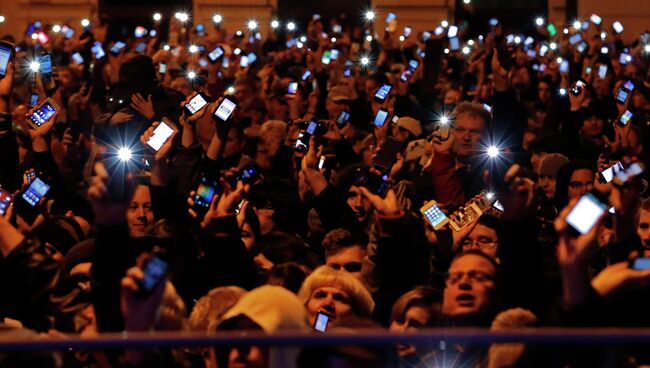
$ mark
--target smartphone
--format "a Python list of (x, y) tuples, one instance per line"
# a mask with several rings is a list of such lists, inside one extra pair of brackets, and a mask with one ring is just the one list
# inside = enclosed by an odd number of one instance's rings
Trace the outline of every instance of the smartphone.
[(449, 38), (449, 42), (450, 50), (452, 51), (456, 51), (460, 49), (458, 37), (452, 37), (454, 38)]
[(64, 25), (61, 29), (61, 31), (66, 39), (71, 39), (74, 35), (75, 32), (74, 29)]
[(205, 209), (209, 208), (210, 205), (214, 196), (217, 192), (218, 185), (217, 181), (208, 178), (204, 176), (202, 176), (194, 197), (194, 202), (196, 207)]
[(7, 209), (11, 203), (13, 199), (13, 197), (11, 193), (1, 188), (0, 189), (0, 215), (4, 215)]
[(382, 85), (377, 91), (374, 96), (374, 98), (377, 102), (382, 103), (384, 102), (389, 95), (393, 87), (391, 84), (382, 84)]
[(589, 66), (585, 68), (585, 73), (586, 75), (590, 75), (592, 72), (592, 68), (593, 67)]
[(321, 312), (318, 312), (314, 323), (313, 329), (322, 333), (326, 332), (329, 320), (330, 317), (326, 314)]
[(419, 61), (415, 59), (410, 59), (408, 63), (408, 69), (412, 71), (413, 73), (416, 70), (419, 64)]
[(44, 101), (41, 104), (36, 110), (29, 118), (30, 122), (37, 128), (41, 126), (51, 119), (54, 115), (59, 109), (59, 107), (53, 99), (49, 98)]
[(621, 126), (623, 126), (627, 125), (633, 116), (634, 114), (628, 110), (627, 110), (619, 117), (618, 122)]
[(307, 70), (306, 69), (301, 77), (301, 80), (304, 81), (305, 81), (311, 76), (312, 72), (308, 69)]
[(569, 38), (569, 42), (572, 46), (573, 45), (581, 41), (582, 41), (582, 37), (580, 33), (577, 33), (575, 34)]
[(208, 55), (208, 57), (211, 63), (214, 63), (225, 54), (225, 53), (224, 49), (220, 46), (217, 46), (216, 48), (211, 51)]
[(100, 59), (104, 57), (106, 55), (101, 43), (102, 42), (95, 41), (91, 49), (96, 59)]
[(348, 121), (349, 121), (350, 113), (348, 110), (342, 110), (336, 120), (338, 126), (341, 127)]
[(603, 213), (607, 210), (607, 206), (600, 201), (592, 193), (587, 193), (581, 197), (570, 211), (566, 217), (566, 221), (570, 226), (581, 234), (586, 234), (591, 230)]
[(439, 36), (444, 32), (444, 28), (441, 26), (437, 26), (434, 30), (434, 34), (437, 36)]
[(388, 110), (381, 108), (380, 108), (377, 113), (373, 122), (373, 125), (380, 127), (384, 125), (388, 117)]
[(623, 32), (624, 30), (624, 28), (621, 22), (617, 20), (618, 21), (613, 22), (612, 27), (615, 32), (619, 34)]
[(600, 79), (604, 79), (606, 77), (608, 68), (607, 65), (602, 64), (600, 65), (599, 66), (598, 72), (598, 76)]
[(238, 105), (238, 101), (236, 97), (232, 95), (225, 95), (223, 101), (216, 110), (214, 114), (213, 113), (213, 117), (219, 121), (224, 122), (228, 121), (234, 110)]
[(6, 41), (0, 41), (0, 79), (5, 77), (9, 63), (13, 60), (15, 50), (13, 44)]
[(449, 218), (442, 211), (437, 204), (436, 200), (431, 200), (419, 209), (424, 218), (428, 220), (434, 230), (438, 230), (449, 222)]
[(390, 23), (392, 21), (396, 19), (396, 14), (390, 11), (386, 17), (385, 21), (386, 23)]
[(257, 59), (257, 58), (256, 54), (251, 52), (251, 53), (248, 54), (248, 63), (249, 65), (254, 63)]
[(296, 95), (298, 88), (298, 83), (296, 82), (291, 82), (288, 84), (287, 93), (288, 95), (292, 96), (292, 97)]
[(157, 152), (168, 139), (173, 135), (174, 131), (172, 128), (163, 121), (161, 121), (159, 125), (155, 128), (153, 134), (146, 143), (155, 151)]
[(563, 74), (568, 73), (569, 69), (569, 63), (567, 60), (563, 60), (560, 64), (559, 71)]
[(152, 293), (157, 286), (164, 280), (169, 268), (169, 264), (158, 255), (153, 255), (147, 262), (143, 268), (143, 278), (138, 283), (140, 288), (138, 293), (143, 296), (146, 296)]
[(491, 108), (493, 107), (485, 103), (483, 105), (484, 110), (485, 110), (490, 113), (492, 113), (493, 108)]
[(463, 228), (471, 223), (480, 217), (483, 213), (481, 209), (474, 203), (470, 202), (449, 217), (449, 224), (451, 228), (455, 231), (459, 231)]
[(532, 49), (531, 49), (527, 51), (527, 55), (531, 58), (535, 58), (537, 55), (536, 51)]
[(626, 65), (631, 58), (630, 55), (624, 52), (623, 51), (620, 55), (619, 59), (619, 63), (623, 65)]
[(134, 31), (134, 36), (137, 38), (141, 38), (147, 34), (147, 30), (142, 26), (137, 26)]
[(638, 270), (645, 270), (650, 269), (650, 258), (646, 257), (637, 257), (630, 262), (630, 268), (632, 268)]
[(397, 159), (397, 155), (402, 149), (404, 142), (395, 140), (389, 137), (382, 146), (380, 151), (374, 159), (373, 162), (373, 166), (380, 171), (384, 173), (388, 173)]
[(412, 76), (413, 72), (412, 71), (407, 69), (402, 72), (400, 76), (400, 80), (403, 82), (408, 82)]
[(51, 187), (39, 178), (35, 178), (17, 200), (14, 201), (16, 212), (28, 223), (32, 224), (40, 212), (38, 205), (39, 201), (47, 194)]
[(337, 24), (336, 24), (332, 26), (332, 32), (335, 33), (341, 33), (342, 31), (342, 26)]
[(627, 101), (630, 95), (630, 90), (624, 87), (620, 87), (617, 92), (616, 95), (616, 102), (620, 104), (625, 104)]
[(346, 77), (350, 77), (351, 75), (351, 71), (350, 67), (345, 67), (344, 69), (343, 76)]
[(248, 56), (243, 55), (240, 59), (240, 66), (241, 68), (245, 68), (248, 67), (249, 63), (249, 60)]
[(493, 208), (498, 211), (502, 213), (504, 212), (504, 207), (497, 199), (492, 205)]
[(549, 50), (549, 46), (547, 44), (543, 44), (540, 46), (539, 55), (542, 57), (544, 57), (548, 51)]
[(152, 38), (157, 36), (157, 30), (153, 29), (149, 31), (149, 36), (152, 37)]
[(321, 61), (323, 64), (328, 65), (331, 61), (331, 51), (329, 50), (325, 50), (327, 51), (324, 51), (322, 56)]
[(84, 59), (81, 55), (80, 53), (76, 52), (77, 53), (73, 53), (71, 57), (72, 59), (75, 63), (80, 65), (84, 63)]
[(412, 32), (412, 27), (408, 26), (405, 26), (404, 29), (403, 34), (404, 38), (409, 38)]
[(639, 163), (634, 162), (627, 168), (616, 173), (616, 177), (620, 182), (622, 184), (626, 183), (626, 182), (640, 174), (643, 173), (644, 169)]
[(606, 169), (599, 173), (599, 179), (601, 183), (607, 183), (611, 182), (614, 178), (620, 171), (624, 170), (623, 164), (621, 162), (617, 162)]
[(635, 87), (634, 83), (630, 80), (629, 80), (625, 82), (623, 86), (624, 87), (631, 91), (632, 91), (636, 88)]
[(30, 97), (30, 107), (34, 107), (34, 106), (38, 105), (38, 103), (39, 95), (36, 93), (32, 93)]
[(356, 178), (354, 182), (355, 185), (360, 186), (367, 188), (370, 192), (381, 196), (385, 195), (390, 186), (388, 179), (388, 175), (378, 175), (369, 173)]
[(330, 56), (331, 60), (337, 60), (340, 52), (339, 51), (338, 49), (332, 49), (330, 52)]
[(497, 26), (498, 22), (498, 19), (494, 18), (490, 18), (488, 22), (490, 26), (494, 27)]
[(189, 103), (184, 106), (184, 110), (187, 116), (191, 116), (195, 114), (208, 105), (208, 97), (202, 92), (200, 92), (190, 100)]
[(574, 96), (578, 96), (586, 86), (587, 84), (585, 80), (581, 78), (577, 80), (573, 86), (570, 91)]
[(109, 50), (109, 52), (113, 55), (117, 56), (126, 45), (125, 43), (121, 41), (117, 41)]
[(204, 58), (202, 58), (198, 60), (198, 64), (203, 68), (207, 68), (209, 64), (207, 59)]
[(298, 136), (294, 144), (293, 148), (298, 152), (305, 152), (308, 150), (309, 146), (309, 141), (311, 137), (311, 135), (305, 132), (299, 132)]
[(555, 37), (553, 36), (557, 35), (557, 30), (554, 24), (553, 23), (549, 23), (547, 26), (547, 32), (548, 32), (550, 37)]
[(602, 18), (596, 14), (592, 14), (590, 17), (590, 21), (596, 25), (600, 25), (602, 22)]
[(330, 169), (335, 167), (336, 157), (335, 155), (321, 155), (320, 159), (319, 160), (318, 168), (319, 170), (326, 169)]
[(159, 73), (162, 74), (166, 74), (167, 70), (167, 65), (163, 63), (160, 63), (159, 66)]
[(576, 50), (581, 53), (584, 53), (587, 49), (588, 45), (585, 41), (581, 41), (576, 47)]
[(600, 50), (600, 53), (603, 55), (607, 55), (609, 52), (609, 48), (606, 46), (602, 46)]
[(142, 42), (138, 44), (135, 49), (135, 52), (140, 53), (144, 53), (145, 50), (147, 45), (143, 42)]
[(456, 37), (458, 32), (458, 27), (454, 25), (449, 26), (447, 36), (449, 38), (451, 38)]

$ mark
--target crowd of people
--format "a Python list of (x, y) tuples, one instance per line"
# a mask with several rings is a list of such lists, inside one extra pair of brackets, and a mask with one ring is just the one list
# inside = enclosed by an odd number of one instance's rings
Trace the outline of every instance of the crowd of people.
[[(250, 22), (249, 29), (230, 33), (215, 25), (192, 25), (178, 14), (174, 20), (117, 36), (106, 31), (117, 24), (104, 17), (79, 27), (31, 22), (23, 39), (2, 38), (12, 48), (0, 87), (0, 299), (1, 335), (17, 339), (76, 334), (86, 338), (118, 331), (225, 331), (349, 333), (371, 329), (405, 333), (436, 327), (477, 327), (501, 330), (549, 326), (572, 327), (649, 326), (650, 250), (650, 205), (646, 175), (650, 130), (650, 34), (627, 35), (620, 23), (594, 16), (563, 28), (541, 20), (526, 34), (504, 28), (498, 20), (443, 22), (427, 31), (400, 26), (395, 15), (369, 22), (314, 17), (303, 29), (272, 28), (264, 39)], [(41, 354), (0, 353), (1, 366), (397, 367), (634, 366), (650, 363), (649, 351), (641, 345), (594, 347), (447, 344), (433, 340), (429, 345), (403, 343), (391, 348), (360, 346), (265, 347), (257, 346), (50, 352)]]

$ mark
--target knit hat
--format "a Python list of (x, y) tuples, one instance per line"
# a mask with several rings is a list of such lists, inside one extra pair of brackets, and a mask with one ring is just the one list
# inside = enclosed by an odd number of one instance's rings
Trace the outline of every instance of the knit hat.
[(565, 156), (557, 153), (553, 153), (548, 155), (544, 158), (540, 164), (539, 171), (539, 175), (542, 176), (556, 177), (558, 171), (561, 166), (569, 162), (569, 159)]
[(411, 133), (413, 136), (418, 137), (421, 135), (422, 131), (421, 125), (419, 121), (413, 118), (409, 117), (400, 117), (397, 122), (397, 127), (404, 129)]

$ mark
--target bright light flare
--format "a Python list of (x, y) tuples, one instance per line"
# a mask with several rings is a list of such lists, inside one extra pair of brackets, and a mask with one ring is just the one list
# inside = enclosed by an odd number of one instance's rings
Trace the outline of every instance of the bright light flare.
[(376, 16), (375, 12), (372, 10), (367, 10), (364, 14), (365, 19), (370, 22), (374, 20)]
[(521, 42), (521, 37), (519, 36), (515, 36), (514, 39), (514, 43), (516, 44), (520, 44)]
[(196, 72), (192, 71), (187, 72), (187, 75), (186, 75), (188, 79), (192, 80), (196, 78), (197, 76)]
[(552, 50), (556, 50), (557, 48), (557, 43), (553, 42), (552, 41), (549, 45), (550, 49)]
[(5, 16), (1, 15), (0, 16), (0, 23), (4, 23), (6, 19)]
[(487, 192), (486, 194), (486, 198), (489, 200), (493, 199), (495, 196), (496, 195), (492, 192)]
[(85, 19), (82, 19), (80, 23), (82, 27), (88, 27), (90, 26), (90, 22), (87, 18), (83, 18)]
[(61, 26), (57, 24), (56, 24), (52, 26), (52, 31), (55, 33), (59, 33), (61, 30)]
[(540, 26), (544, 25), (544, 18), (540, 17), (537, 17), (535, 20), (535, 24), (538, 26)]
[(258, 25), (257, 21), (253, 19), (249, 19), (251, 20), (248, 20), (246, 24), (247, 24), (247, 28), (252, 31), (257, 29)]
[(650, 53), (650, 44), (647, 44), (643, 47), (643, 51), (646, 53)]
[(499, 156), (500, 152), (499, 148), (497, 146), (491, 145), (493, 146), (489, 146), (487, 150), (487, 153), (490, 158), (495, 158)]
[(469, 55), (471, 51), (469, 47), (466, 46), (462, 48), (462, 53), (465, 55)]
[(154, 13), (153, 16), (153, 20), (157, 22), (161, 20), (162, 19), (162, 15), (159, 13)]
[(286, 27), (288, 31), (293, 31), (291, 32), (295, 31), (296, 27), (296, 24), (295, 23), (290, 21), (291, 22), (288, 22)]
[(223, 18), (221, 14), (215, 14), (214, 16), (213, 14), (212, 21), (216, 24), (221, 23), (223, 20)]
[(275, 29), (279, 27), (280, 25), (279, 21), (277, 20), (272, 20), (270, 26), (271, 24), (271, 27)]
[(229, 86), (226, 90), (228, 94), (234, 94), (235, 92), (235, 88), (233, 86)]
[(471, 3), (471, 0), (463, 0), (463, 4), (468, 5)]
[(132, 152), (130, 148), (127, 147), (123, 147), (119, 149), (117, 153), (118, 159), (122, 161), (127, 161), (131, 160), (132, 156)]
[(575, 20), (572, 24), (574, 29), (577, 30), (581, 29), (582, 25), (582, 24), (579, 20)]
[(565, 88), (561, 88), (559, 89), (559, 93), (561, 96), (565, 96), (567, 93), (567, 92)]
[(442, 20), (444, 21), (440, 21), (442, 22), (440, 23), (443, 28), (447, 28), (449, 26), (449, 22), (446, 20)]
[(449, 118), (447, 116), (443, 115), (444, 116), (441, 116), (439, 121), (441, 125), (445, 125), (449, 124)]
[(29, 63), (29, 69), (33, 72), (38, 72), (40, 68), (40, 63), (37, 61), (33, 61)]
[(197, 45), (193, 45), (193, 44), (188, 47), (188, 52), (192, 54), (199, 52), (199, 49)]
[(176, 12), (175, 14), (175, 18), (179, 21), (183, 23), (187, 22), (189, 20), (189, 16), (187, 13), (183, 12)]
[(31, 39), (34, 40), (36, 40), (38, 38), (38, 34), (36, 33), (32, 33), (31, 35)]

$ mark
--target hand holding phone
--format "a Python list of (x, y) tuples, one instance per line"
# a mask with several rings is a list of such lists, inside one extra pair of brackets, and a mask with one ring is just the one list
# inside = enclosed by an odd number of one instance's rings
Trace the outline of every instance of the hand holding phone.
[(391, 84), (382, 84), (375, 94), (374, 98), (377, 102), (381, 103), (385, 102), (386, 99), (389, 95), (393, 87)]
[(430, 223), (434, 230), (438, 230), (448, 223), (449, 219), (439, 207), (435, 200), (431, 200), (419, 209), (424, 218)]
[(42, 126), (49, 122), (53, 122), (60, 108), (52, 98), (48, 98), (39, 105), (33, 112), (29, 117), (28, 120), (33, 127), (37, 129)]
[(598, 222), (607, 209), (607, 206), (599, 200), (591, 193), (587, 193), (580, 198), (567, 215), (565, 219), (568, 225), (582, 235), (589, 233)]
[(239, 103), (237, 98), (232, 95), (225, 95), (222, 101), (216, 109), (212, 116), (215, 121), (223, 123), (227, 122), (230, 118), (233, 112), (237, 107)]
[(155, 253), (147, 262), (142, 269), (143, 273), (143, 278), (138, 281), (139, 288), (138, 291), (138, 295), (142, 297), (147, 297), (164, 281), (169, 269), (169, 265), (167, 261), (165, 261), (159, 253)]
[(143, 136), (143, 139), (146, 144), (156, 152), (158, 152), (162, 147), (170, 138), (176, 131), (164, 121), (162, 121), (156, 124), (154, 122), (155, 127), (150, 134), (148, 130)]
[(200, 111), (208, 105), (208, 97), (202, 92), (198, 92), (195, 96), (191, 98), (189, 102), (184, 106), (184, 111), (189, 118), (194, 115)]
[(327, 329), (330, 317), (326, 314), (322, 312), (318, 312), (314, 323), (313, 329), (322, 333), (325, 333)]
[(15, 53), (15, 48), (13, 44), (9, 42), (5, 41), (0, 41), (0, 79), (4, 78), (6, 75), (10, 64), (14, 57)]

